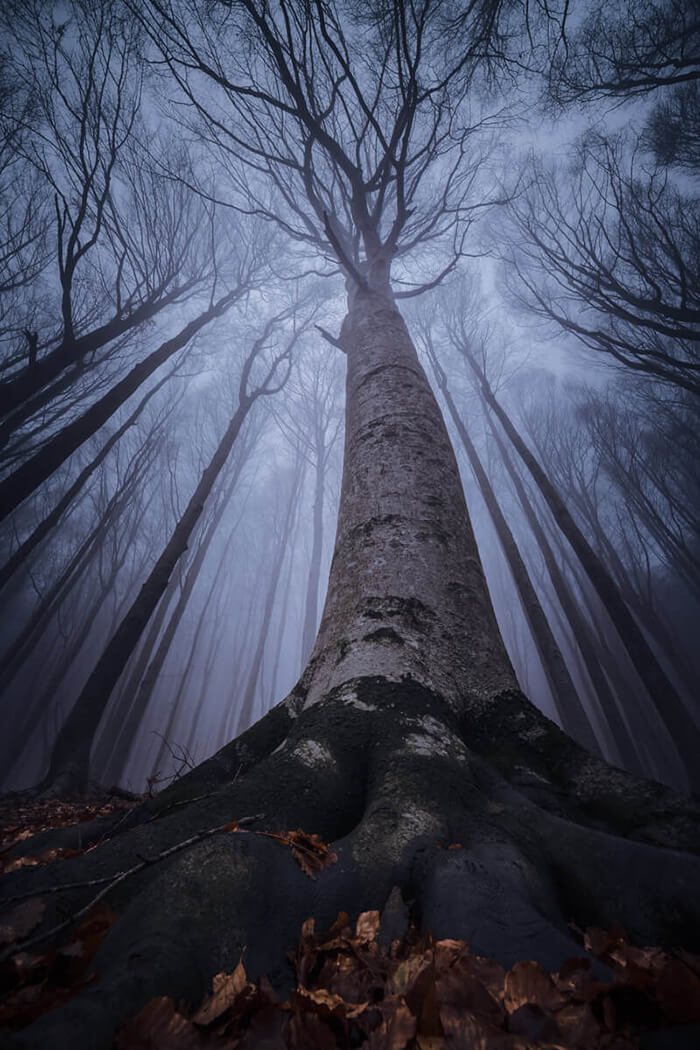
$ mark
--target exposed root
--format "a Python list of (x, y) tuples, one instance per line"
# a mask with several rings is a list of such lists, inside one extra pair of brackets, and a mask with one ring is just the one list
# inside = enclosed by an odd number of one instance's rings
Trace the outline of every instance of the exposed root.
[[(342, 910), (352, 915), (386, 906), (391, 897), (398, 929), (412, 919), (422, 930), (469, 941), (475, 950), (509, 967), (518, 959), (534, 959), (550, 970), (581, 951), (568, 924), (609, 926), (617, 919), (644, 942), (700, 947), (700, 905), (693, 889), (700, 883), (700, 861), (692, 855), (599, 831), (590, 813), (603, 803), (591, 784), (581, 800), (559, 795), (562, 772), (555, 763), (551, 780), (543, 776), (540, 797), (518, 782), (518, 770), (504, 761), (500, 771), (469, 747), (470, 735), (440, 700), (412, 683), (359, 681), (287, 721), (284, 739), (240, 774), (213, 785), (211, 770), (153, 806), (150, 802), (133, 811), (112, 838), (78, 858), (10, 874), (3, 885), (6, 903), (18, 894), (43, 896), (47, 915), (33, 936), (37, 943), (56, 937), (90, 907), (98, 892), (119, 915), (93, 962), (101, 977), (63, 1008), (33, 1024), (11, 1044), (19, 1048), (73, 1047), (76, 1033), (90, 1032), (93, 1046), (109, 1048), (119, 1025), (157, 995), (198, 1002), (216, 973), (232, 971), (246, 946), (246, 971), (255, 980), (264, 972), (280, 994), (287, 994), (294, 977), (284, 954), (294, 946), (303, 920), (313, 916), (319, 928), (328, 928)], [(261, 834), (217, 834), (227, 823), (253, 813), (250, 831), (302, 828), (332, 842), (339, 861), (314, 880), (305, 877), (284, 844)], [(642, 824), (612, 798), (612, 826), (622, 825), (624, 835), (638, 833)], [(539, 756), (537, 731), (523, 741), (526, 764)], [(677, 800), (674, 838), (681, 836), (683, 803)], [(687, 808), (688, 841), (693, 842), (693, 802)], [(201, 797), (188, 799), (203, 783), (209, 788)], [(650, 784), (647, 795), (669, 804)]]

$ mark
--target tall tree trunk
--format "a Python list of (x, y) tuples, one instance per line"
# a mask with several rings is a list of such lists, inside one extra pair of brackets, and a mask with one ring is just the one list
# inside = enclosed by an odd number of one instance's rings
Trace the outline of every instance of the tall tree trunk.
[[(271, 708), (279, 695), (277, 688), (277, 683), (284, 639), (284, 629), (287, 622), (291, 602), (292, 590), (291, 585), (294, 567), (293, 558), (290, 557), (282, 590), (282, 596), (279, 602), (278, 626), (273, 647), (274, 656), (271, 662), (269, 687), (266, 691), (264, 705), (266, 711)], [(306, 664), (302, 663), (300, 668), (294, 671), (297, 676)]]
[[(186, 732), (187, 741), (192, 740), (201, 717), (201, 708), (206, 687), (206, 669), (203, 674), (197, 703), (186, 702), (192, 682), (192, 672), (200, 647), (200, 641), (205, 629), (213, 620), (214, 626), (208, 646), (205, 668), (209, 665), (220, 636), (219, 623), (223, 618), (219, 605), (214, 604), (216, 592), (220, 595), (233, 541), (239, 522), (238, 520), (229, 533), (200, 612), (192, 640), (188, 648), (187, 660), (181, 673), (177, 691), (171, 704), (163, 734), (164, 740), (157, 753), (152, 769), (153, 777), (158, 774), (166, 755), (165, 741), (170, 742), (174, 726), (186, 708), (190, 713), (189, 728)], [(238, 680), (234, 677), (234, 684), (227, 702), (222, 703), (222, 724), (226, 724), (236, 697)], [(233, 668), (238, 668), (238, 656), (247, 649), (247, 638), (245, 634), (234, 648)], [(252, 619), (248, 616), (246, 620), (246, 632), (250, 631)], [(211, 616), (211, 609), (215, 609), (215, 615)]]
[(655, 768), (662, 761), (666, 781), (670, 777), (676, 789), (687, 790), (688, 784), (681, 755), (666, 724), (662, 720), (655, 705), (591, 582), (572, 549), (555, 524), (549, 524), (549, 543), (557, 550), (561, 566), (565, 566), (581, 597), (576, 599), (587, 611), (587, 620), (594, 634), (596, 649), (599, 653), (605, 673), (616, 695), (618, 706), (631, 736), (640, 746), (655, 755)]
[(534, 587), (516, 541), (499, 505), (475, 447), (456, 408), (443, 371), (436, 359), (432, 358), (436, 376), (451, 417), (460, 437), (508, 564), (534, 641), (550, 686), (556, 709), (563, 728), (583, 746), (596, 753), (601, 752), (593, 729)]
[(137, 470), (132, 471), (125, 485), (116, 491), (109, 500), (98, 522), (82, 542), (58, 577), (43, 597), (27, 623), (5, 652), (0, 662), (0, 674), (3, 690), (7, 688), (25, 662), (59, 606), (68, 596), (104, 542), (110, 528), (127, 506), (145, 466), (145, 460)]
[(700, 764), (697, 759), (700, 749), (700, 730), (660, 663), (621, 595), (611, 575), (577, 526), (562, 499), (517, 431), (509, 417), (496, 398), (485, 374), (468, 348), (463, 347), (464, 356), (471, 366), (481, 386), (484, 397), (538, 486), (558, 525), (571, 545), (614, 624), (664, 723), (667, 727), (682, 757), (690, 784), (695, 789), (700, 788)]
[[(318, 636), (302, 682), (309, 704), (355, 675), (377, 674), (390, 678), (406, 675), (443, 696), (455, 708), (483, 704), (486, 696), (518, 685), (498, 631), (468, 515), (454, 453), (438, 406), (403, 321), (390, 298), (381, 293), (358, 290), (352, 297), (343, 329), (345, 342), (353, 347), (348, 356), (345, 452), (340, 510), (331, 578)], [(424, 650), (431, 653), (429, 668), (420, 656)]]
[(21, 371), (0, 383), (0, 415), (7, 415), (13, 427), (18, 427), (28, 416), (22, 410), (22, 406), (29, 402), (32, 411), (38, 410), (42, 404), (29, 401), (68, 368), (74, 369), (76, 364), (134, 328), (144, 324), (177, 299), (183, 290), (176, 287), (158, 300), (142, 304), (129, 314), (113, 318), (109, 322), (78, 338), (64, 338), (58, 346), (43, 355)]

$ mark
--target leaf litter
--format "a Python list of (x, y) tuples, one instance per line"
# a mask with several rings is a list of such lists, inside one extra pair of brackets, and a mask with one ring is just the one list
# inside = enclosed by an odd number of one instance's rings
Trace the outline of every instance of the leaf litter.
[(359, 1048), (366, 1050), (635, 1050), (642, 1032), (700, 1021), (700, 957), (633, 946), (618, 926), (612, 931), (588, 930), (585, 945), (596, 945), (596, 955), (612, 966), (612, 980), (606, 983), (595, 978), (588, 957), (568, 959), (557, 973), (545, 973), (535, 961), (520, 961), (509, 972), (494, 961), (472, 954), (463, 940), (438, 940), (413, 930), (387, 947), (377, 943), (381, 915), (373, 911), (360, 914), (353, 926), (344, 912), (326, 934), (318, 937), (313, 918), (304, 923), (296, 953), (290, 956), (298, 981), (289, 999), (282, 1001), (264, 976), (256, 983), (248, 981), (242, 958), (232, 975), (220, 974), (214, 978), (212, 993), (195, 1012), (165, 997), (151, 1002), (122, 1028), (117, 1041), (118, 1050), (248, 1050), (260, 1046), (268, 1050)]
[[(612, 968), (609, 983), (594, 977), (588, 957), (568, 959), (557, 973), (545, 973), (536, 962), (523, 960), (507, 971), (494, 961), (471, 953), (467, 943), (452, 939), (439, 940), (410, 928), (405, 938), (379, 944), (380, 912), (370, 911), (360, 914), (353, 925), (343, 911), (328, 932), (318, 935), (313, 918), (304, 922), (296, 952), (289, 956), (297, 977), (293, 993), (283, 1001), (263, 974), (256, 983), (247, 978), (243, 956), (233, 972), (215, 975), (211, 992), (197, 1008), (163, 996), (151, 1001), (122, 1027), (115, 1046), (120, 1050), (290, 1050), (352, 1048), (367, 1050), (635, 1050), (644, 1031), (671, 1029), (700, 1022), (700, 958), (687, 952), (631, 945), (623, 928), (578, 930), (583, 948)], [(46, 1011), (58, 1007), (99, 976), (90, 970), (91, 959), (116, 916), (103, 902), (87, 915), (66, 945), (38, 954), (19, 951), (1, 967), (0, 1026), (9, 1031), (24, 1027)], [(283, 832), (247, 831), (234, 820), (222, 830), (231, 833), (264, 834), (289, 847), (305, 875), (314, 879), (338, 858), (319, 837), (300, 830)], [(0, 917), (0, 945), (20, 941), (42, 922), (44, 904), (33, 897)], [(105, 813), (105, 806), (93, 807), (81, 818), (72, 807), (60, 806), (63, 825)], [(47, 811), (43, 803), (28, 833), (44, 829)], [(14, 841), (27, 837), (17, 825), (11, 828)], [(61, 850), (41, 861), (61, 860)]]

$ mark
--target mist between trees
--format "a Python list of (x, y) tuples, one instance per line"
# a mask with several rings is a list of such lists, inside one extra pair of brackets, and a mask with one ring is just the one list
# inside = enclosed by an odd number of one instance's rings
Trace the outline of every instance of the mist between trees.
[[(33, 941), (54, 944), (99, 891), (119, 916), (99, 952), (99, 980), (16, 1038), (14, 1046), (68, 1048), (82, 1025), (107, 1050), (121, 1024), (155, 996), (195, 999), (246, 950), (248, 972), (289, 993), (287, 955), (303, 921), (397, 906), (404, 921), (510, 965), (525, 957), (553, 970), (581, 951), (576, 928), (622, 921), (634, 942), (700, 949), (698, 800), (699, 781), (700, 472), (700, 231), (697, 202), (700, 24), (679, 1), (581, 5), (470, 0), (281, 0), (8, 2), (0, 15), (0, 520), (2, 788), (61, 798), (113, 789), (144, 793), (132, 812), (23, 842), (22, 851), (98, 846), (55, 865), (10, 871), (2, 886), (5, 903), (37, 895), (47, 904)], [(332, 842), (336, 861), (310, 886), (272, 839), (246, 833), (296, 829)], [(246, 835), (218, 834), (243, 818)]]
[[(110, 3), (95, 13), (74, 3), (59, 15), (41, 3), (8, 9), (3, 29), (2, 250), (0, 281), (3, 559), (3, 771), (5, 788), (31, 785), (45, 776), (62, 726), (87, 687), (90, 716), (69, 742), (94, 781), (142, 790), (177, 776), (264, 714), (296, 681), (311, 651), (323, 604), (340, 491), (345, 355), (336, 343), (343, 301), (331, 257), (319, 267), (309, 252), (318, 235), (280, 174), (273, 173), (274, 201), (261, 174), (274, 164), (250, 113), (252, 170), (241, 161), (243, 131), (223, 122), (221, 107), (235, 89), (199, 53), (208, 41), (205, 19), (186, 42), (162, 11), (169, 69), (149, 68), (156, 24)], [(427, 138), (436, 208), (419, 230), (407, 202), (397, 202), (411, 239), (426, 242), (397, 275), (399, 295), (430, 286), (406, 311), (453, 436), (493, 604), (518, 680), (536, 704), (584, 746), (637, 773), (686, 787), (697, 749), (697, 621), (700, 597), (698, 442), (698, 224), (687, 175), (696, 161), (694, 125), (671, 114), (689, 112), (690, 75), (665, 89), (591, 77), (582, 48), (550, 80), (551, 122), (564, 142), (570, 93), (632, 98), (628, 130), (583, 134), (560, 160), (543, 148), (508, 164), (510, 132), (523, 130), (518, 94), (497, 78), (472, 85), (471, 117), (458, 163)], [(355, 272), (340, 218), (323, 205), (333, 162), (309, 197), (322, 233), (351, 275)], [(204, 89), (180, 63), (186, 52), (204, 73)], [(179, 84), (190, 109), (168, 105)], [(150, 582), (152, 598), (140, 613), (139, 597)], [(388, 180), (381, 194), (409, 193)], [(280, 153), (294, 145), (281, 125)]]

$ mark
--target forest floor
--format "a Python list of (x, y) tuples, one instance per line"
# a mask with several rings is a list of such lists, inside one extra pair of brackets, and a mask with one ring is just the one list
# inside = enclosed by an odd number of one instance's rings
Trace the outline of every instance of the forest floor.
[[(343, 911), (329, 931), (316, 931), (312, 919), (303, 924), (297, 948), (288, 958), (296, 973), (296, 986), (289, 999), (281, 1000), (263, 975), (256, 983), (247, 979), (243, 957), (233, 972), (218, 974), (203, 1004), (176, 1003), (166, 996), (153, 1000), (123, 1026), (115, 1045), (120, 1050), (333, 1050), (405, 1050), (670, 1050), (689, 1050), (700, 1045), (700, 956), (629, 944), (623, 929), (575, 931), (581, 941), (582, 957), (569, 959), (557, 973), (546, 974), (536, 962), (524, 960), (508, 971), (495, 962), (472, 954), (463, 940), (435, 940), (409, 926), (401, 937), (391, 939), (389, 914), (370, 911), (351, 921)], [(35, 952), (24, 950), (43, 913), (44, 903), (31, 897), (0, 917), (0, 1032), (18, 1031), (44, 1013), (62, 1005), (100, 975), (91, 971), (91, 961), (116, 915), (101, 900), (56, 948)], [(6, 854), (8, 849), (37, 832), (132, 809), (140, 800), (104, 794), (85, 800), (29, 800), (16, 796), (0, 797), (0, 871), (8, 871), (31, 864), (57, 864), (81, 851), (53, 850), (34, 858)], [(272, 836), (289, 846), (305, 873), (311, 878), (336, 858), (319, 838), (297, 831)], [(609, 976), (602, 981), (584, 952), (604, 963)], [(226, 833), (270, 834), (246, 831), (233, 823)]]

